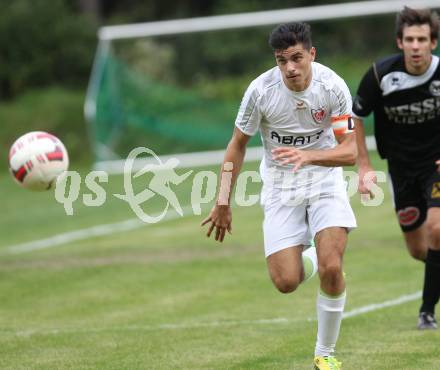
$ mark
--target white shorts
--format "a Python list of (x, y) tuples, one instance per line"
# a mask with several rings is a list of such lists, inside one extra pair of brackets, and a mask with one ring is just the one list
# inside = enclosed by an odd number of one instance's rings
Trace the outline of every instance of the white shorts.
[(300, 245), (308, 245), (318, 232), (328, 227), (344, 227), (349, 231), (356, 227), (356, 220), (349, 202), (344, 181), (342, 176), (331, 176), (324, 180), (306, 189), (295, 190), (263, 187), (261, 197), (261, 203), (264, 210), (264, 220), (263, 225), (265, 253), (266, 257), (283, 249)]

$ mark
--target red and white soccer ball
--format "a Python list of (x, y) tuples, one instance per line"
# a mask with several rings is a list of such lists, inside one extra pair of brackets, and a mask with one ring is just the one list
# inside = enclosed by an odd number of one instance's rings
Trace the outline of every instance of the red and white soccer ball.
[(12, 146), (9, 153), (9, 167), (12, 175), (18, 184), (27, 189), (34, 191), (42, 191), (51, 189), (56, 182), (57, 177), (67, 170), (69, 162), (68, 154), (64, 145), (56, 136), (42, 131), (34, 131), (23, 135), (16, 140)]

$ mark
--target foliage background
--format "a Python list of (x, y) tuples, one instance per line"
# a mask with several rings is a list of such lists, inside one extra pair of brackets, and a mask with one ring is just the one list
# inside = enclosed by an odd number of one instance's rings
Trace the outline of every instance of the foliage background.
[[(100, 26), (105, 25), (235, 13), (326, 4), (324, 0), (270, 0), (244, 0), (240, 1), (226, 0), (195, 1), (173, 0), (150, 1), (130, 0), (122, 2), (111, 0), (0, 0), (0, 118), (0, 143), (3, 153), (0, 163), (0, 168), (6, 169), (8, 150), (13, 141), (23, 133), (33, 130), (46, 130), (57, 134), (65, 143), (74, 162), (90, 163), (92, 159), (88, 137), (87, 127), (83, 117), (83, 103), (97, 42), (96, 33)], [(203, 50), (203, 58), (197, 53), (187, 53), (185, 58), (172, 65), (165, 64), (157, 73), (166, 74), (172, 81), (182, 85), (196, 81), (207, 94), (215, 92), (219, 97), (239, 100), (248, 83), (259, 72), (271, 66), (273, 62), (270, 51), (267, 46), (267, 30), (262, 30), (260, 36), (247, 32), (231, 33), (227, 48), (217, 44), (215, 33), (207, 34), (202, 43), (195, 43), (189, 38), (175, 48), (191, 48)], [(372, 60), (394, 50), (393, 15), (367, 18), (313, 23), (314, 44), (318, 47), (318, 60), (329, 65), (345, 78), (354, 92), (360, 77)], [(237, 49), (242, 53), (243, 57), (237, 57)]]

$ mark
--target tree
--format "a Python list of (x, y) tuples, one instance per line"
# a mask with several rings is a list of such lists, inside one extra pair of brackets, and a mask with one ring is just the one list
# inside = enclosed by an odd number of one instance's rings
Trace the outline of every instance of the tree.
[(76, 14), (61, 0), (53, 0), (49, 2), (42, 0), (14, 0), (4, 5), (0, 16), (0, 98), (10, 98), (19, 93), (29, 86), (44, 86), (55, 84), (82, 85), (86, 82), (90, 72), (96, 41), (96, 29), (89, 20)]

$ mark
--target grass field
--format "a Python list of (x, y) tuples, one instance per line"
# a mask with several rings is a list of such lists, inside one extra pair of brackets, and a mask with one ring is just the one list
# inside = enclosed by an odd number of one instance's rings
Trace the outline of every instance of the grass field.
[[(123, 192), (121, 177), (111, 177), (106, 187), (108, 200), (102, 207), (85, 207), (79, 199), (74, 204), (74, 216), (66, 216), (63, 207), (55, 201), (52, 193), (28, 193), (14, 184), (6, 173), (0, 176), (2, 212), (0, 216), (0, 369), (307, 369), (311, 368), (316, 333), (315, 304), (318, 282), (316, 278), (291, 295), (282, 295), (273, 288), (267, 274), (263, 252), (261, 227), (262, 213), (259, 207), (235, 208), (233, 212), (233, 235), (222, 245), (207, 239), (199, 226), (202, 216), (191, 215), (108, 235), (86, 238), (48, 248), (15, 254), (11, 246), (101, 224), (115, 223), (135, 217), (129, 206), (110, 194)], [(385, 201), (380, 207), (366, 207), (360, 204), (357, 196), (352, 198), (360, 227), (351, 234), (345, 260), (348, 294), (347, 313), (374, 303), (378, 304), (420, 291), (424, 267), (407, 256), (387, 191)], [(420, 332), (415, 329), (419, 298), (408, 302), (357, 314), (344, 320), (337, 350), (346, 370), (439, 369), (438, 348), (439, 332)], [(176, 188), (182, 205), (189, 204), (190, 183)], [(147, 211), (159, 211), (163, 204), (153, 200)], [(258, 193), (258, 186), (253, 186), (251, 193)], [(257, 164), (249, 164), (247, 169), (255, 169)]]

